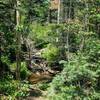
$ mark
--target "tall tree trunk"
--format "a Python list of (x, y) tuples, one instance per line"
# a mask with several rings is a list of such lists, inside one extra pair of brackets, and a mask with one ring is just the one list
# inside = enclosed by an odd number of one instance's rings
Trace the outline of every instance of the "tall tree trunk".
[(67, 59), (69, 63), (69, 37), (70, 29), (70, 25), (71, 13), (72, 4), (72, 0), (70, 0), (69, 3), (69, 8), (67, 8), (69, 12), (68, 11), (67, 20), (68, 28), (67, 35), (67, 39), (66, 43), (67, 49)]
[[(89, 12), (88, 14), (89, 9), (89, 5), (87, 1), (87, 0), (84, 1), (86, 12), (86, 13), (84, 17), (84, 30), (85, 32), (89, 32), (89, 25), (88, 27), (89, 21)], [(82, 37), (82, 41), (80, 46), (80, 50), (81, 52), (84, 48), (85, 42), (85, 40), (87, 40), (85, 35), (83, 33)]]
[(17, 43), (16, 52), (16, 79), (20, 80), (20, 70), (21, 64), (20, 55), (20, 50), (21, 52), (20, 48), (21, 50), (21, 45), (20, 32), (18, 32), (17, 28), (19, 27), (20, 21), (20, 15), (18, 7), (19, 5), (19, 0), (16, 0), (15, 4), (16, 2), (15, 6), (16, 5), (15, 15), (16, 21), (15, 19), (16, 23), (16, 45)]
[(61, 0), (58, 0), (58, 11), (57, 20), (57, 24), (61, 23), (60, 22), (60, 16), (61, 4)]

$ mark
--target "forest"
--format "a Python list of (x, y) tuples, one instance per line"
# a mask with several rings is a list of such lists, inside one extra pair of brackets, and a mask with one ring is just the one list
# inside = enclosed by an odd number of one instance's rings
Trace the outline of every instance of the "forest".
[(100, 0), (0, 0), (0, 100), (100, 100)]

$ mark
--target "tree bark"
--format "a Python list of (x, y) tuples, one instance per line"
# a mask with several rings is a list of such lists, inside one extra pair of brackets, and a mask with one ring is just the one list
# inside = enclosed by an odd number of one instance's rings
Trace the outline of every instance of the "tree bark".
[(20, 80), (20, 70), (21, 64), (20, 53), (21, 49), (20, 51), (21, 47), (21, 43), (20, 36), (20, 32), (17, 31), (19, 30), (17, 30), (19, 26), (20, 22), (20, 15), (18, 7), (19, 5), (19, 0), (16, 0), (15, 3), (16, 3), (15, 6), (16, 6), (15, 13), (15, 17), (16, 21), (15, 19), (16, 23), (16, 45), (17, 43), (16, 48), (16, 79), (19, 80)]
[(58, 11), (57, 20), (57, 24), (61, 23), (60, 22), (60, 14), (61, 6), (61, 2), (62, 1), (58, 0)]

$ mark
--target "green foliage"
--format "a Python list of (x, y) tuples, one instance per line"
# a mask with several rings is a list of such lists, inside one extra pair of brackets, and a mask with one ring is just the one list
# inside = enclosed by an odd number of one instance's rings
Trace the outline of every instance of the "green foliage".
[(25, 62), (21, 62), (21, 63), (20, 76), (22, 80), (23, 78), (23, 80), (27, 78), (31, 73), (27, 68), (26, 63)]
[(1, 80), (0, 78), (0, 92), (7, 95), (13, 95), (13, 94), (17, 88), (17, 82), (13, 81), (12, 78), (13, 80), (12, 76), (8, 75), (4, 76)]
[(1, 61), (6, 64), (9, 65), (10, 63), (9, 58), (8, 60), (8, 56), (1, 56)]
[[(9, 96), (9, 98), (15, 100), (11, 97), (16, 97), (27, 96), (27, 92), (28, 86), (29, 85), (15, 81), (13, 77), (7, 74), (9, 72), (15, 72), (16, 66), (16, 51), (17, 47), (16, 38), (16, 33), (21, 35), (21, 42), (19, 43), (23, 43), (28, 46), (27, 39), (35, 45), (33, 46), (39, 49), (44, 48), (44, 50), (42, 53), (42, 57), (45, 58), (49, 65), (53, 62), (57, 62), (58, 63), (60, 61), (60, 64), (63, 64), (63, 71), (53, 79), (52, 83), (50, 84), (49, 93), (50, 100), (99, 100), (100, 98), (100, 41), (97, 36), (96, 33), (100, 34), (99, 32), (100, 14), (99, 15), (100, 10), (99, 6), (100, 4), (100, 0), (63, 0), (64, 4), (63, 7), (66, 10), (63, 9), (60, 15), (60, 18), (62, 14), (64, 18), (61, 22), (65, 21), (65, 22), (58, 25), (56, 24), (47, 24), (47, 19), (48, 15), (49, 7), (49, 1), (47, 0), (19, 0), (19, 5), (16, 9), (16, 2), (13, 0), (1, 0), (0, 3), (0, 40), (1, 44), (0, 53), (1, 57), (0, 62), (0, 71), (3, 73), (0, 73), (0, 93)], [(21, 79), (24, 80), (27, 78), (30, 73), (29, 69), (28, 71), (26, 64), (21, 57), (21, 62), (22, 60), (20, 71)], [(21, 14), (20, 19), (20, 25), (16, 27), (15, 18), (16, 17), (15, 10), (18, 9), (20, 14)], [(41, 84), (39, 87), (40, 89), (45, 90), (48, 88), (48, 84)], [(51, 16), (54, 17), (54, 22), (57, 18), (57, 11), (53, 13), (52, 12)], [(69, 57), (69, 61), (66, 61), (67, 57), (66, 54), (72, 54), (72, 57)], [(23, 50), (21, 50), (22, 51), (19, 51), (22, 58), (22, 56)], [(53, 21), (51, 17), (51, 22)], [(31, 43), (28, 44), (31, 46)]]
[(49, 84), (47, 83), (40, 83), (38, 86), (39, 89), (44, 91), (48, 89), (47, 88), (49, 87)]
[(43, 0), (37, 1), (39, 0), (34, 0), (29, 2), (28, 0), (24, 1), (25, 0), (21, 0), (21, 5), (22, 3), (21, 10), (25, 15), (26, 13), (25, 17), (26, 17), (24, 21), (26, 22), (30, 22), (35, 20), (36, 22), (36, 20), (40, 22), (45, 22), (47, 17), (46, 15), (48, 10), (48, 0)]
[[(20, 75), (21, 79), (23, 80), (27, 79), (27, 78), (31, 73), (28, 69), (26, 65), (26, 62), (21, 62)], [(15, 73), (16, 71), (16, 63), (12, 63), (11, 65), (10, 63), (10, 70)]]
[(45, 50), (42, 54), (43, 57), (49, 62), (50, 61), (51, 62), (57, 60), (59, 55), (59, 49), (55, 46), (51, 45), (53, 44), (48, 44), (47, 48)]
[(41, 47), (42, 48), (46, 46), (45, 44), (48, 43), (48, 33), (47, 35), (48, 31), (49, 33), (50, 27), (49, 25), (43, 25), (36, 22), (34, 22), (34, 23), (30, 25), (30, 27), (32, 31), (29, 35), (29, 38), (33, 40), (34, 42), (35, 47)]
[[(16, 97), (24, 97), (29, 95), (30, 94), (26, 91), (28, 91), (28, 86), (29, 88), (28, 84), (17, 82), (19, 81), (14, 80), (12, 75), (5, 75), (5, 77), (4, 75), (2, 79), (0, 79), (0, 93), (1, 93), (6, 96), (7, 96), (6, 100), (8, 98), (12, 100), (13, 98), (15, 100)], [(2, 98), (0, 99), (2, 100)]]
[(16, 97), (25, 97), (29, 95), (28, 90), (29, 92), (29, 84), (25, 83), (19, 83), (19, 87), (20, 89), (15, 93), (16, 95)]
[[(86, 56), (81, 55), (83, 54), (79, 54), (79, 55), (72, 59), (71, 61), (67, 62), (63, 62), (65, 67), (63, 71), (62, 70), (61, 74), (57, 75), (53, 80), (51, 84), (51, 87), (47, 90), (49, 90), (49, 95), (51, 99), (52, 96), (52, 100), (74, 100), (72, 99), (77, 100), (77, 99), (84, 100), (82, 99), (91, 100), (99, 100), (100, 98), (99, 94), (98, 96), (100, 90), (99, 89), (99, 88), (97, 84), (98, 83), (98, 79), (100, 76), (100, 75), (98, 75), (99, 68), (95, 69), (97, 70), (95, 71), (89, 67), (88, 57)], [(98, 87), (97, 89), (96, 87), (97, 87)]]
[(84, 42), (86, 42), (85, 44), (84, 53), (78, 53), (77, 51), (77, 55), (73, 55), (72, 59), (69, 62), (65, 61), (60, 61), (60, 63), (63, 63), (64, 67), (63, 71), (53, 79), (52, 83), (50, 84), (50, 88), (48, 89), (49, 93), (48, 93), (50, 100), (78, 100), (76, 99), (82, 100), (86, 99), (87, 100), (99, 100), (100, 98), (100, 80), (100, 47), (100, 42), (97, 37), (96, 37), (93, 35)]
[(0, 93), (2, 93), (4, 95), (8, 96), (9, 98), (22, 97), (27, 96), (28, 95), (27, 90), (28, 92), (28, 84), (17, 82), (19, 81), (13, 80), (13, 76), (9, 75), (4, 75), (6, 76), (2, 76), (4, 77), (0, 79)]

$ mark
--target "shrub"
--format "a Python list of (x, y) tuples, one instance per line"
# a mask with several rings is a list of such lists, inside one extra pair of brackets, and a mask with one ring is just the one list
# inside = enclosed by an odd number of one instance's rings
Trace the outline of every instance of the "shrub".
[(50, 100), (99, 100), (100, 98), (99, 93), (95, 87), (96, 87), (98, 78), (99, 77), (97, 71), (95, 71), (90, 68), (89, 67), (89, 63), (87, 61), (88, 57), (85, 57), (81, 55), (83, 54), (76, 56), (75, 58), (68, 62), (64, 62), (64, 68), (62, 72), (60, 73), (62, 74), (60, 74), (55, 77), (50, 85), (50, 87), (48, 91), (49, 91), (48, 94), (50, 98)]
[(11, 75), (7, 75), (5, 76), (1, 79), (0, 80), (0, 91), (2, 94), (9, 95), (13, 95), (16, 89), (17, 89), (17, 85), (18, 85), (16, 81), (13, 81), (13, 77)]
[[(7, 96), (6, 100), (10, 100), (11, 97), (11, 100), (17, 100), (14, 98), (19, 97), (23, 97), (28, 95), (28, 91), (27, 93), (28, 89), (28, 84), (22, 83), (18, 81), (12, 79), (14, 78), (10, 75), (8, 75), (4, 76), (1, 80), (0, 78), (0, 93), (6, 96)], [(1, 97), (0, 100), (2, 100)]]
[(48, 44), (47, 48), (45, 50), (42, 54), (42, 55), (49, 63), (54, 61), (58, 61), (56, 60), (59, 59), (59, 50), (56, 46), (49, 44)]
[[(31, 73), (28, 69), (26, 63), (27, 62), (21, 62), (20, 75), (21, 79), (23, 80), (27, 78)], [(16, 69), (16, 63), (12, 63), (10, 66), (10, 70), (15, 73)]]
[(40, 83), (38, 86), (40, 90), (44, 90), (43, 91), (47, 90), (47, 89), (49, 86), (49, 84), (45, 83)]
[(25, 62), (21, 62), (21, 66), (20, 75), (21, 79), (23, 79), (23, 80), (27, 78), (30, 74), (31, 73), (28, 69)]

